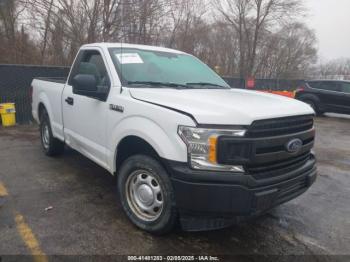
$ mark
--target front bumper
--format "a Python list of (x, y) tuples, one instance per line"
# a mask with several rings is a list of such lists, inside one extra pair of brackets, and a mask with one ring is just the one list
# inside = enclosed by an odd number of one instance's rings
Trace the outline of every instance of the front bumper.
[(284, 203), (297, 197), (307, 191), (310, 186), (315, 182), (317, 174), (315, 157), (313, 155), (306, 164), (299, 168), (293, 171), (280, 176), (261, 180), (256, 180), (251, 176), (246, 174), (218, 173), (212, 172), (196, 171), (189, 168), (187, 164), (181, 163), (168, 162), (167, 166), (170, 174), (175, 194), (176, 204), (179, 210), (182, 224), (184, 229), (194, 231), (223, 228), (236, 222), (252, 217), (257, 216), (280, 204)]

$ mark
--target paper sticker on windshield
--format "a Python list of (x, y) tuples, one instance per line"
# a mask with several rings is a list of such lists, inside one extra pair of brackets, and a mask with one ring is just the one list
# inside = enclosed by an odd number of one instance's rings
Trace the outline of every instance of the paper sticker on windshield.
[(144, 63), (142, 59), (139, 55), (140, 54), (134, 53), (125, 53), (121, 54), (116, 54), (116, 56), (121, 64), (142, 64)]

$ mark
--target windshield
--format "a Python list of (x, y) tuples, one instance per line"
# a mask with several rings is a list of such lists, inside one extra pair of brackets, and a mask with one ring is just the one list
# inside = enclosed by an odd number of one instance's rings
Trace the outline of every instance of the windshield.
[(225, 81), (206, 65), (198, 59), (190, 55), (184, 54), (178, 54), (166, 52), (153, 51), (130, 48), (111, 48), (110, 53), (117, 70), (122, 79), (123, 85), (140, 88), (144, 87), (163, 88), (226, 88), (230, 88)]

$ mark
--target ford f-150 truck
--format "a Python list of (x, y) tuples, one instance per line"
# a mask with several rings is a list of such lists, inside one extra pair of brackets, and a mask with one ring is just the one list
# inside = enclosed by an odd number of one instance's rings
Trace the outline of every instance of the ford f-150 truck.
[(156, 234), (162, 234), (170, 231), (179, 220), (184, 230), (195, 231), (223, 228), (245, 219), (258, 216), (278, 205), (295, 198), (305, 192), (314, 182), (317, 175), (315, 158), (312, 152), (315, 137), (314, 112), (310, 106), (302, 102), (274, 95), (244, 90), (232, 89), (209, 67), (193, 56), (179, 51), (158, 47), (124, 44), (101, 43), (84, 45), (78, 53), (67, 79), (49, 78), (34, 79), (32, 85), (32, 115), (40, 125), (41, 141), (44, 152), (49, 156), (62, 154), (66, 145), (84, 155), (117, 177), (118, 192), (123, 209), (130, 220), (141, 229)]

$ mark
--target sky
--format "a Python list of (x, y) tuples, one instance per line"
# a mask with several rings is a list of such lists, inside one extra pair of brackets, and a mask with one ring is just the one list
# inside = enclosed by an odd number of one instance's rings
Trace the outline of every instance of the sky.
[(305, 4), (308, 9), (307, 22), (311, 28), (315, 30), (318, 38), (319, 53), (321, 60), (328, 60), (341, 58), (345, 57), (350, 59), (350, 0), (305, 0)]

